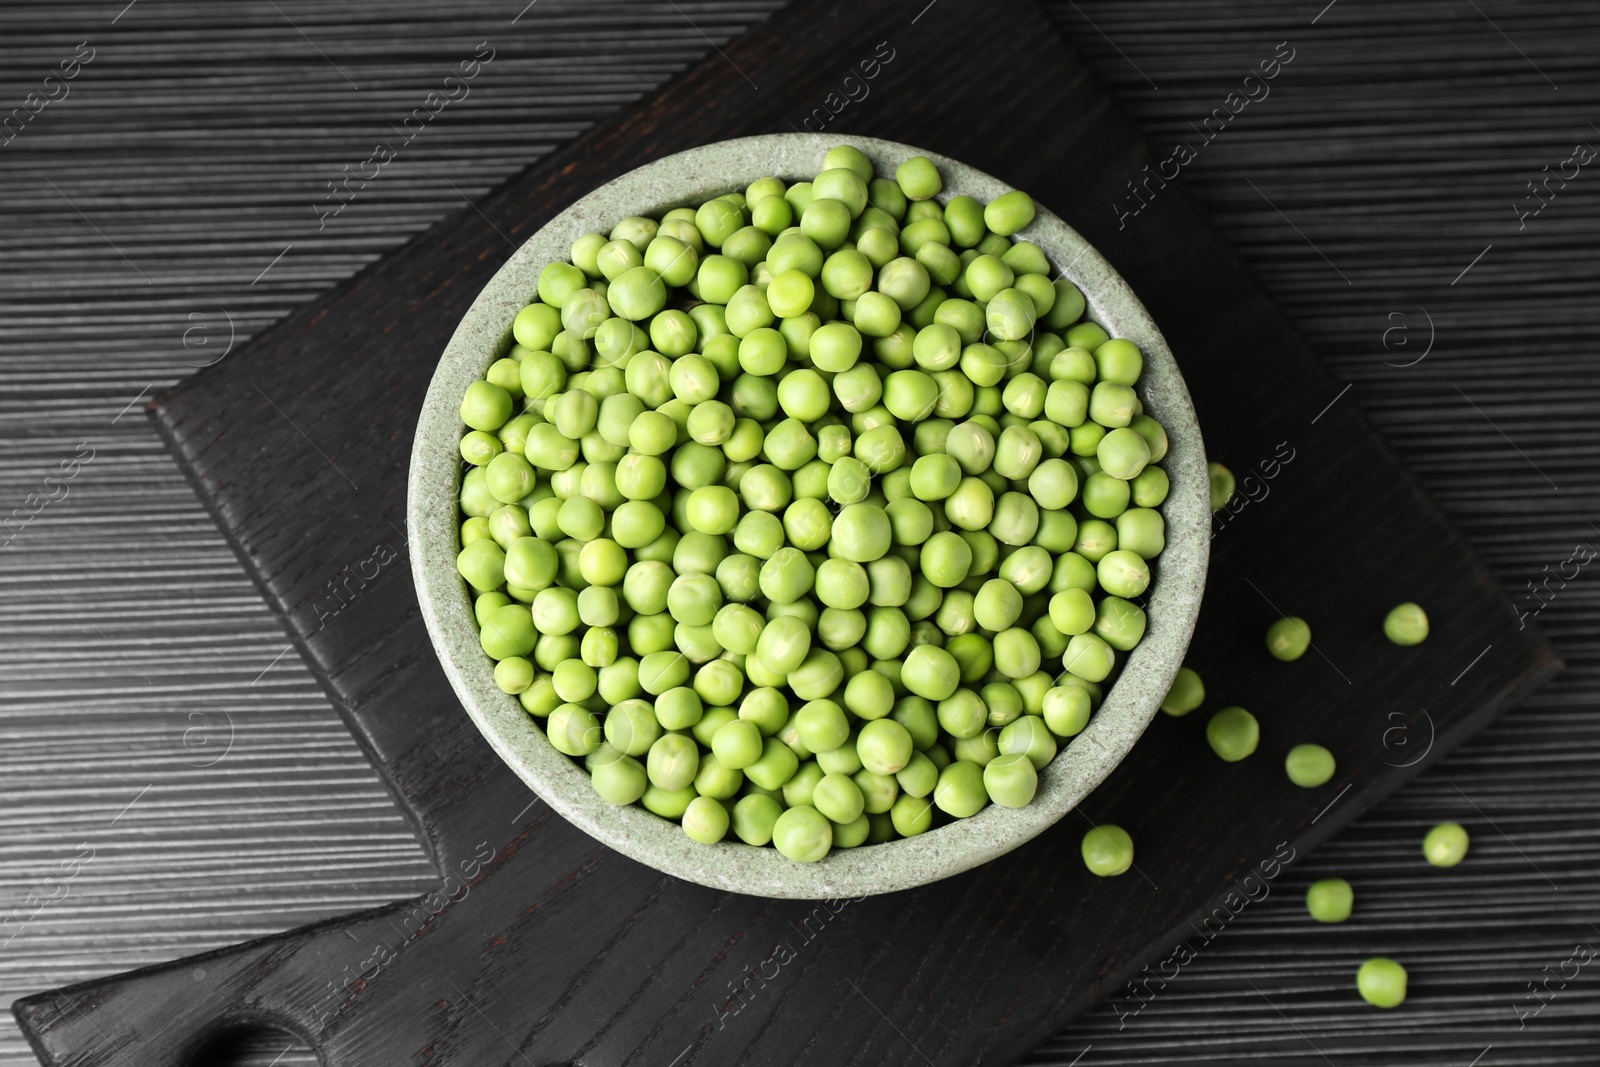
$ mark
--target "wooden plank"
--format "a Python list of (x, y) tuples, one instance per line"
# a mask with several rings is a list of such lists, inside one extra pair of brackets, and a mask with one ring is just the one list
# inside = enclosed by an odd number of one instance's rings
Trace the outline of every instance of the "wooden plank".
[[(206, 956), (207, 984), (196, 989), (193, 960), (29, 999), (18, 1010), (34, 1046), (51, 1062), (99, 1062), (112, 1047), (173, 1060), (214, 1022), (267, 1015), (303, 1032), (333, 1065), (387, 1058), (527, 1057), (531, 1062), (834, 1063), (1007, 1062), (1122, 981), (1241, 879), (1278, 855), (1307, 850), (1550, 673), (1555, 660), (1531, 630), (1505, 638), (1508, 603), (1347, 403), (1323, 371), (1177, 189), (1166, 189), (1122, 229), (1106, 207), (1149, 157), (1136, 133), (1037, 11), (944, 0), (917, 19), (841, 3), (793, 9), (560, 155), (420, 237), (163, 400), (158, 420), (198, 489), (441, 864), (449, 893)], [(1184, 363), (1210, 438), (1229, 457), (1293, 457), (1221, 533), (1195, 661), (1219, 699), (1256, 708), (1267, 732), (1260, 757), (1228, 769), (1204, 752), (1202, 718), (1160, 722), (1082, 813), (1128, 826), (1139, 843), (1140, 876), (1096, 883), (1075, 857), (1082, 824), (1063, 826), (986, 868), (915, 892), (821, 907), (724, 895), (667, 878), (611, 853), (537, 805), (462, 716), (430, 653), (404, 565), (388, 565), (329, 617), (330, 583), (386, 545), (401, 549), (404, 478), (413, 416), (445, 336), (510, 247), (587, 189), (648, 159), (719, 138), (796, 124), (876, 55), (870, 94), (845, 106), (827, 128), (896, 138), (965, 159), (1030, 190), (1096, 241), (1146, 300)], [(1267, 662), (1258, 642), (1275, 602), (1313, 620), (1322, 654), (1287, 666)], [(1436, 640), (1404, 653), (1384, 645), (1375, 627), (1398, 590), (1435, 608)], [(1280, 754), (1300, 739), (1319, 739), (1342, 756), (1336, 785), (1308, 794), (1286, 783)], [(1384, 745), (1388, 697), (1425, 706), (1434, 742), (1422, 761)], [(981, 93), (950, 94), (949, 72), (977, 56), (996, 74)], [(1494, 647), (1462, 677), (1454, 655), (1479, 641)]]

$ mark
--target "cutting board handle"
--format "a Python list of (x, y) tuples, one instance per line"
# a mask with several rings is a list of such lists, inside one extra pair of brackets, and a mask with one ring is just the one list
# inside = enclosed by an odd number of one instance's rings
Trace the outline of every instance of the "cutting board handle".
[(360, 947), (396, 941), (392, 927), (407, 905), (399, 905), (156, 966), (35, 995), (16, 1002), (13, 1010), (42, 1062), (48, 1065), (85, 1064), (137, 1064), (141, 1067), (186, 1067), (206, 1045), (229, 1030), (242, 1027), (274, 1027), (288, 1031), (316, 1050), (325, 1067), (360, 1061), (354, 1050), (328, 1038), (336, 1031), (341, 1015), (378, 978), (385, 963), (375, 950), (369, 961)]

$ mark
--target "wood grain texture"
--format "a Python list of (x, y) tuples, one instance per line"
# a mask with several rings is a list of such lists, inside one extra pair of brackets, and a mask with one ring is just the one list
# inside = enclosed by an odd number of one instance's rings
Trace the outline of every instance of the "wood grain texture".
[[(104, 854), (0, 956), (17, 991), (105, 971), (108, 951), (131, 963), (168, 957), (176, 928), (211, 946), (372, 900), (391, 899), (421, 880), (416, 860), (348, 870), (359, 891), (338, 877), (237, 780), (248, 776), (279, 800), (296, 797), (295, 816), (334, 857), (371, 833), (315, 799), (322, 783), (280, 757), (237, 746), (202, 792), (180, 758), (134, 765), (116, 788), (128, 730), (154, 737), (158, 715), (176, 719), (161, 741), (179, 749), (184, 707), (223, 708), (284, 647), (202, 515), (131, 417), (106, 427), (151, 379), (187, 373), (180, 336), (195, 295), (253, 315), (241, 337), (439, 213), (485, 158), (503, 174), (528, 160), (520, 132), (572, 102), (509, 92), (460, 117), (473, 131), (379, 183), (361, 227), (298, 246), (252, 290), (248, 283), (288, 241), (309, 195), (397, 106), (353, 94), (311, 128), (274, 105), (282, 91), (339, 80), (292, 29), (224, 9), (143, 2), (116, 25), (141, 34), (137, 56), (105, 53), (118, 90), (79, 116), (76, 98), (0, 155), (13, 222), (4, 233), (7, 315), (4, 402), (44, 375), (49, 382), (6, 410), (18, 490), (72, 449), (71, 430), (121, 435), (129, 460), (96, 489), (46, 514), (5, 554), (6, 594), (55, 662), (20, 653), (5, 682), (11, 782), (51, 767), (60, 804), (75, 796), (88, 815), (72, 828), (120, 842), (137, 806), (109, 833), (103, 827), (153, 774), (166, 819), (121, 852), (112, 878)], [(1289, 69), (1269, 104), (1248, 111), (1183, 179), (1217, 215), (1267, 289), (1284, 303), (1366, 410), (1512, 587), (1567, 557), (1595, 500), (1594, 376), (1585, 360), (1580, 293), (1592, 288), (1593, 203), (1577, 184), (1520, 244), (1499, 244), (1500, 196), (1555, 161), (1595, 94), (1586, 64), (1597, 35), (1584, 14), (1542, 4), (1485, 10), (1563, 86), (1559, 98), (1473, 10), (1445, 3), (1354, 7), (1346, 0), (1321, 19), (1263, 4), (1065, 4), (1055, 15), (1158, 137), (1203, 116), (1275, 40), (1319, 34), (1314, 64)], [(1236, 1060), (1248, 1054), (1320, 1062), (1277, 1009), (1326, 1053), (1463, 1064), (1493, 1044), (1483, 1063), (1587, 1061), (1595, 998), (1576, 982), (1521, 1032), (1509, 1007), (1542, 966), (1563, 960), (1598, 901), (1592, 814), (1594, 596), (1579, 580), (1539, 616), (1575, 669), (1461, 755), (1328, 846), (1274, 898), (1253, 907), (1124, 1031), (1103, 1012), (1062, 1037), (1054, 1062), (1082, 1062)], [(388, 74), (420, 92), (432, 60), (448, 66), (468, 40), (402, 4), (381, 14), (329, 18), (336, 44), (361, 50), (366, 35), (400, 55)], [(329, 775), (370, 800), (377, 786), (290, 656), (258, 684), (291, 678), (278, 707), (245, 706), (291, 725), (286, 744), (323, 728)], [(85, 593), (138, 573), (121, 598), (72, 598), (141, 667), (165, 684), (157, 697), (102, 645), (98, 664), (66, 667), (59, 647), (99, 637), (29, 575), (57, 551), (74, 553)], [(6, 8), (7, 89), (78, 38), (60, 27), (109, 21), (117, 4)], [(1447, 876), (1417, 871), (1413, 841), (1427, 823), (1464, 812), (1457, 784), (1564, 888), (1558, 896), (1506, 839), (1476, 825), (1475, 861)], [(279, 903), (224, 888), (251, 884), (250, 868), (179, 879), (195, 823), (228, 809), (262, 816), (215, 821), (215, 848), (256, 855), (284, 882), (326, 880), (322, 891)], [(1358, 1031), (1373, 1018), (1348, 995), (1348, 972), (1361, 952), (1381, 949), (1413, 960), (1413, 1000), (1368, 1037)], [(124, 248), (136, 237), (165, 265), (154, 293), (61, 205), (43, 209), (40, 174), (105, 192), (91, 216)], [(1396, 293), (1445, 313), (1444, 349), (1410, 371), (1383, 367), (1412, 357), (1373, 349)], [(1307, 932), (1293, 896), (1312, 872), (1346, 874), (1374, 888), (1357, 927)], [(79, 838), (47, 820), (36, 824), (35, 851), (10, 867), (17, 896)], [(189, 198), (217, 188), (214, 174), (234, 183), (198, 220), (111, 189), (163, 184)], [(108, 729), (84, 736), (29, 693), (107, 705)], [(1248, 175), (1358, 283), (1349, 291), (1290, 225), (1241, 180)], [(1447, 385), (1452, 378), (1560, 486), (1558, 494)], [(583, 11), (565, 26), (564, 53), (608, 47)], [(143, 82), (195, 78), (154, 110)], [(1477, 236), (1498, 245), (1453, 291), (1444, 287), (1478, 250)], [(682, 5), (721, 42), (711, 18), (738, 5)], [(489, 6), (455, 5), (450, 18), (490, 27)], [(513, 85), (546, 76), (553, 54), (514, 70)], [(80, 166), (111, 145), (119, 166), (92, 174)], [(1483, 289), (1476, 279), (1508, 248), (1514, 254)], [(141, 605), (172, 628), (151, 636)], [(1157, 80), (1159, 93), (1130, 69), (1124, 52)], [(707, 45), (682, 27), (683, 54)], [(653, 41), (671, 32), (665, 19), (646, 26)], [(1463, 951), (1461, 930), (1489, 931)], [(307, 9), (283, 5), (305, 27)]]
[[(1429, 702), (1435, 755), (1550, 671), (1550, 655), (1531, 635), (1499, 637), (1509, 613), (1448, 529), (1345, 407), (1313, 415), (1336, 391), (1180, 195), (1160, 199), (1145, 227), (1084, 226), (1145, 297), (1189, 369), (1199, 406), (1216, 412), (1220, 447), (1291, 462), (1300, 449), (1275, 443), (1297, 435), (1316, 464), (1278, 507), (1281, 522), (1319, 522), (1308, 548), (1355, 575), (1342, 589), (1320, 583), (1253, 513), (1230, 523), (1218, 557), (1206, 637), (1194, 654), (1215, 688), (1257, 708), (1293, 707), (1295, 727), (1336, 747), (1351, 789), (1308, 802), (1276, 770), (1286, 739), (1226, 783), (1216, 763), (1198, 761), (1200, 718), (1150, 737), (1079, 817), (1127, 824), (1141, 844), (1143, 885), (1097, 884), (1074, 862), (1079, 831), (1064, 827), (978, 874), (834, 910), (714, 894), (664, 878), (608, 853), (536, 805), (530, 822), (498, 825), (526, 793), (463, 721), (429, 653), (404, 569), (383, 573), (332, 621), (320, 617), (329, 574), (393, 541), (413, 412), (444, 338), (504, 251), (572, 198), (646, 157), (781, 122), (754, 84), (765, 80), (776, 102), (824, 97), (831, 85), (821, 60), (845, 41), (886, 42), (899, 22), (839, 7), (788, 13), (696, 69), (662, 95), (590, 134), (573, 156), (517, 180), (270, 332), (244, 353), (161, 402), (159, 420), (194, 480), (448, 872), (461, 867), (469, 888), (449, 909), (416, 905), (211, 956), (199, 991), (184, 964), (27, 1003), (21, 1017), (51, 1057), (87, 1056), (106, 1039), (160, 1059), (179, 1055), (218, 1018), (265, 1015), (289, 1021), (335, 1063), (420, 1055), (442, 1040), (462, 1055), (489, 1055), (509, 1030), (518, 1049), (553, 1060), (820, 1062), (1008, 1061), (1126, 977), (1160, 939), (1254, 869), (1265, 878), (1409, 775), (1372, 742), (1371, 705), (1386, 691)], [(1096, 85), (1026, 9), (974, 22), (978, 7), (947, 3), (887, 54), (908, 59), (837, 125), (919, 142), (1005, 175), (1075, 217), (1113, 190), (1117, 166), (1074, 171), (1064, 159), (1087, 154), (1137, 170), (1143, 145)], [(1349, 620), (1318, 651), (1350, 690), (1336, 699), (1292, 700), (1306, 673), (1269, 676), (1239, 648), (1274, 616), (1264, 584), (1311, 616)], [(1001, 98), (1053, 81), (1041, 111), (1078, 117), (1060, 127), (1015, 123), (1001, 136), (980, 123), (991, 97), (939, 98), (931, 81), (955, 51), (1006, 56), (1010, 80), (989, 88)], [(1440, 616), (1437, 638), (1416, 655), (1397, 656), (1347, 604), (1378, 604), (1402, 580)], [(1495, 633), (1501, 646), (1458, 688), (1442, 678), (1449, 653)], [(1386, 558), (1374, 557), (1360, 533), (1385, 515), (1409, 530)], [(321, 382), (292, 365), (313, 353), (338, 354), (342, 377)], [(513, 999), (500, 979), (533, 967), (539, 979)], [(1372, 661), (1359, 683), (1336, 666), (1348, 653)], [(1223, 364), (1243, 344), (1249, 392)], [(810, 950), (792, 976), (781, 974), (790, 941)], [(1366, 474), (1362, 500), (1345, 502), (1352, 473)], [(1250, 421), (1226, 417), (1240, 403), (1264, 410)], [(982, 27), (956, 40), (947, 30), (966, 21)], [(1268, 604), (1242, 598), (1248, 583)]]

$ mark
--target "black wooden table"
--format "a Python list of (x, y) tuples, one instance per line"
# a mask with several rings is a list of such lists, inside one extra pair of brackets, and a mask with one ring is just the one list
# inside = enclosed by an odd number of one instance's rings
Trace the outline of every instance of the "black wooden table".
[[(20, 501), (76, 454), (64, 491), (0, 549), (6, 666), (0, 682), (8, 935), (0, 968), (14, 994), (222, 944), (417, 892), (431, 880), (410, 835), (291, 655), (204, 516), (130, 407), (296, 303), (649, 85), (769, 10), (712, 5), (502, 11), (487, 5), (345, 17), (308, 4), (217, 12), (142, 0), (134, 6), (7, 8), (5, 90), (21, 102), (51, 68), (78, 55), (77, 73), (0, 150), (10, 221), (4, 231), (0, 487)], [(1571, 159), (1596, 93), (1588, 59), (1597, 30), (1555, 10), (1345, 4), (1314, 11), (1195, 5), (1065, 5), (1053, 13), (1160, 145), (1190, 135), (1260, 61), (1294, 50), (1270, 97), (1245, 105), (1182, 171), (1192, 192), (1215, 211), (1255, 272), (1494, 567), (1572, 664), (1564, 679), (1324, 850), (1220, 936), (1134, 1019), (1109, 1007), (1087, 1016), (1041, 1057), (1100, 1062), (1299, 1057), (1309, 1061), (1385, 1048), (1441, 1063), (1586, 1062), (1594, 1039), (1592, 973), (1570, 963), (1597, 913), (1592, 652), (1585, 608), (1595, 605), (1574, 547), (1593, 537), (1595, 376), (1582, 316), (1593, 281), (1586, 241), (1596, 214), (1582, 174), (1550, 182), (1537, 216), (1523, 184)], [(365, 159), (369, 141), (483, 40), (510, 42), (465, 100), (320, 230), (326, 180)], [(1408, 959), (1417, 987), (1407, 1010), (1378, 1020), (1344, 995), (1353, 962), (1379, 951)], [(1307, 932), (1294, 896), (1308, 878), (1336, 872), (1373, 889), (1359, 927)], [(1415, 837), (1440, 817), (1474, 827), (1474, 861), (1453, 872), (1416, 872)], [(1526, 985), (1556, 973), (1538, 998)]]

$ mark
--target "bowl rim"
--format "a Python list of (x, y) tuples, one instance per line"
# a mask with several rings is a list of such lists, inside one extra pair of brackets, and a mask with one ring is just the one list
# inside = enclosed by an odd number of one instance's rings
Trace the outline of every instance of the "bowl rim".
[(517, 249), (474, 300), (449, 341), (427, 391), (415, 436), (408, 480), (407, 519), (413, 573), (423, 620), (450, 684), (495, 753), (558, 813), (603, 844), (665, 873), (716, 889), (778, 898), (839, 900), (912, 888), (974, 868), (1031, 840), (1071, 811), (1116, 768), (1154, 717), (1192, 638), (1206, 577), (1211, 519), (1203, 439), (1185, 383), (1159, 328), (1129, 286), (1079, 233), (1041, 205), (1033, 222), (1015, 236), (1039, 244), (1058, 272), (1074, 281), (1086, 296), (1086, 317), (1139, 345), (1146, 359), (1138, 390), (1147, 410), (1166, 427), (1171, 448), (1162, 462), (1172, 487), (1161, 507), (1168, 539), (1147, 597), (1149, 626), (1085, 730), (1061, 744), (1031, 804), (1017, 810), (990, 805), (977, 815), (918, 836), (860, 848), (834, 850), (818, 864), (793, 863), (770, 847), (754, 847), (731, 838), (711, 847), (693, 841), (675, 824), (636, 805), (617, 807), (598, 797), (580, 765), (554, 749), (518, 700), (495, 687), (491, 662), (481, 651), (465, 584), (456, 571), (462, 394), (510, 344), (512, 319), (534, 292), (538, 271), (554, 258), (566, 259), (573, 239), (630, 215), (656, 215), (774, 174), (793, 181), (816, 173), (827, 150), (845, 142), (861, 149), (884, 175), (909, 156), (924, 155), (937, 164), (945, 182), (938, 199), (967, 194), (985, 202), (1013, 187), (963, 163), (913, 146), (868, 137), (782, 132), (716, 142), (655, 160), (609, 181), (558, 213)]

